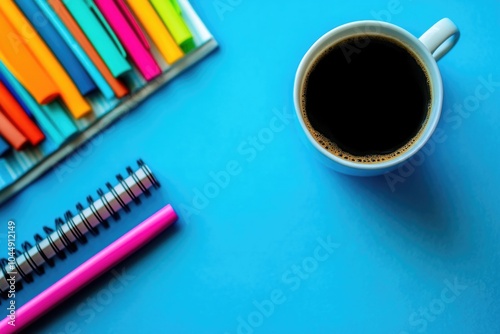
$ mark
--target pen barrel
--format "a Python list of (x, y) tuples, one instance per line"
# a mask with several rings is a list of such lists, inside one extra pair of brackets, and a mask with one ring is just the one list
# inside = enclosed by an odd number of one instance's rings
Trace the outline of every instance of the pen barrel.
[(181, 13), (175, 8), (171, 1), (161, 0), (151, 0), (151, 2), (167, 27), (176, 42), (186, 54), (196, 47), (193, 36), (186, 23), (185, 23)]
[[(64, 4), (77, 22), (110, 70), (114, 77), (118, 77), (131, 70), (131, 67), (125, 58), (126, 54), (121, 53), (121, 46), (116, 43), (113, 32), (108, 30), (105, 21), (101, 21), (100, 12), (93, 4), (93, 2), (88, 3), (83, 0), (63, 0)], [(92, 4), (91, 8), (88, 4)]]
[(115, 33), (117, 37), (122, 44), (128, 55), (132, 60), (143, 77), (149, 81), (160, 75), (162, 73), (159, 66), (147, 48), (150, 46), (144, 46), (144, 41), (140, 39), (141, 32), (135, 30), (139, 26), (135, 21), (129, 22), (126, 17), (119, 8), (115, 2), (106, 0), (94, 0), (97, 7)]
[(26, 43), (23, 33), (25, 27), (11, 17), (6, 14), (7, 9), (15, 4), (8, 2), (2, 2), (0, 9), (0, 59), (16, 76), (26, 88), (40, 104), (45, 104), (50, 102), (57, 98), (59, 94), (58, 88), (46, 70), (40, 64)]
[(6, 139), (14, 149), (19, 150), (26, 145), (28, 141), (26, 137), (14, 126), (8, 118), (3, 112), (0, 107), (0, 136)]
[[(91, 107), (87, 100), (81, 95), (76, 86), (57, 59), (40, 36), (38, 34), (31, 23), (13, 1), (2, 1), (2, 6), (0, 6), (0, 11), (11, 21), (13, 26), (17, 27), (17, 31), (22, 38), (23, 44), (27, 47), (30, 54), (37, 59), (34, 60), (48, 76), (46, 80), (41, 77), (37, 77), (34, 73), (28, 73), (27, 76), (32, 83), (37, 83), (43, 87), (48, 86), (50, 82), (55, 86), (57, 95), (54, 97), (60, 97), (64, 102), (74, 117), (78, 119), (86, 115), (91, 112)], [(54, 100), (52, 99), (41, 104), (45, 104)], [(25, 63), (20, 65), (24, 70)], [(17, 77), (17, 73), (12, 73)]]
[(30, 21), (33, 22), (33, 27), (43, 40), (63, 67), (77, 87), (82, 95), (86, 95), (96, 89), (94, 83), (74, 54), (55, 29), (53, 25), (48, 19), (47, 15), (39, 8), (35, 2), (37, 0), (24, 0), (15, 2), (19, 8)]
[(177, 44), (155, 10), (149, 2), (142, 0), (126, 0), (126, 2), (134, 13), (168, 64), (172, 64), (183, 57), (184, 53)]
[(44, 135), (34, 122), (29, 117), (26, 112), (17, 101), (4, 84), (0, 81), (0, 109), (3, 109), (3, 112), (10, 120), (15, 126), (29, 141), (33, 145), (37, 145), (45, 139)]
[(101, 73), (104, 78), (113, 91), (117, 98), (122, 98), (128, 94), (128, 88), (121, 82), (115, 78), (103, 60), (87, 37), (61, 0), (48, 0), (48, 3), (53, 10), (57, 15), (67, 30), (84, 51), (93, 63)]

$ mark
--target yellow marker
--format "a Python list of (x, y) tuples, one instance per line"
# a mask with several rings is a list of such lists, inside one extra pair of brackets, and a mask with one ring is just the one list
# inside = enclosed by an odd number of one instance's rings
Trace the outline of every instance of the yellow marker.
[(176, 42), (185, 53), (188, 53), (196, 48), (194, 38), (185, 21), (181, 12), (181, 8), (176, 0), (149, 0), (163, 21), (169, 31)]
[(175, 41), (150, 3), (143, 0), (125, 0), (136, 16), (162, 55), (169, 64), (172, 64), (184, 56), (184, 54)]
[(81, 118), (92, 110), (88, 102), (84, 99), (71, 79), (58, 61), (25, 17), (12, 0), (3, 0), (0, 10), (15, 28), (19, 36), (26, 45), (44, 68), (49, 74), (59, 89), (61, 97), (64, 102), (72, 114), (76, 118)]

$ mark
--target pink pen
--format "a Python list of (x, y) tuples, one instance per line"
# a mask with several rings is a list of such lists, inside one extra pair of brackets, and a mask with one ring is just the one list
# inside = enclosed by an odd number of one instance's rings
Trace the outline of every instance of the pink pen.
[(148, 81), (150, 81), (161, 74), (161, 69), (152, 55), (149, 51), (149, 45), (145, 36), (141, 30), (139, 25), (123, 3), (119, 2), (122, 0), (94, 0), (94, 2), (108, 23), (115, 33), (143, 77)]
[(139, 249), (177, 220), (177, 215), (171, 206), (167, 205), (130, 231), (71, 272), (63, 278), (17, 310), (15, 316), (15, 326), (10, 325), (11, 318), (5, 318), (0, 324), (0, 333), (13, 333), (21, 330), (81, 289)]

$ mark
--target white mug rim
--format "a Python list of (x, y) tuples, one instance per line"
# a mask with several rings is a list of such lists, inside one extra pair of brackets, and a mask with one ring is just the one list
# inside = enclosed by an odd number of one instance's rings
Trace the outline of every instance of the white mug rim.
[[(311, 46), (302, 59), (297, 70), (294, 83), (294, 98), (295, 110), (302, 129), (306, 135), (310, 143), (321, 153), (329, 159), (339, 164), (349, 168), (361, 170), (374, 170), (387, 169), (398, 165), (409, 159), (419, 151), (429, 140), (437, 127), (441, 113), (443, 98), (443, 88), (441, 75), (437, 63), (432, 55), (423, 43), (416, 37), (404, 29), (393, 24), (382, 21), (367, 20), (344, 24), (329, 31), (322, 36)], [(398, 40), (419, 57), (430, 79), (432, 105), (429, 117), (420, 135), (415, 143), (411, 145), (407, 151), (398, 156), (382, 162), (366, 163), (361, 163), (343, 159), (330, 152), (317, 142), (306, 125), (302, 115), (301, 104), (302, 84), (312, 63), (329, 47), (339, 40), (334, 38), (347, 30), (351, 30), (355, 28), (372, 27), (375, 26), (383, 27), (392, 32), (392, 34), (378, 32), (377, 34), (391, 38), (397, 38), (396, 34), (400, 34), (406, 37), (407, 41)], [(359, 35), (359, 32), (354, 32), (341, 38), (344, 39), (350, 36), (354, 36)], [(411, 40), (411, 44), (407, 42)]]

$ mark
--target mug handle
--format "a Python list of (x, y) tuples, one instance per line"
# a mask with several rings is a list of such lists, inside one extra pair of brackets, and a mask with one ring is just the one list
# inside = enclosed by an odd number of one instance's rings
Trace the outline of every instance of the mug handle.
[(453, 48), (458, 41), (460, 37), (460, 32), (458, 28), (451, 20), (447, 18), (443, 18), (435, 24), (418, 39), (426, 46), (437, 62)]

